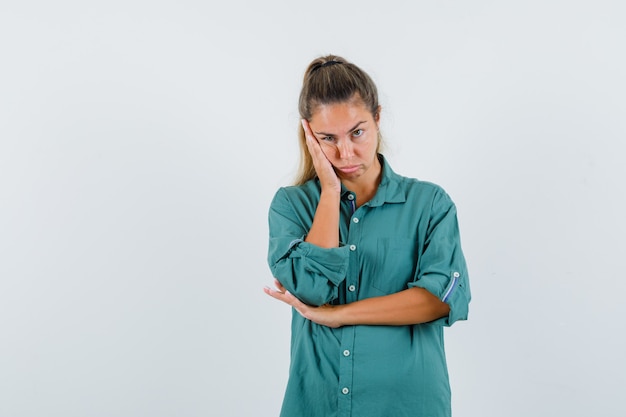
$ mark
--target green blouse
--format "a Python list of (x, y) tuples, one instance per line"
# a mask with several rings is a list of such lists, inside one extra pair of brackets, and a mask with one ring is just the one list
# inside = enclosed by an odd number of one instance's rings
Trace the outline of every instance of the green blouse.
[(316, 178), (302, 185), (279, 188), (269, 210), (270, 235), (268, 261), (272, 273), (291, 293), (309, 305), (344, 304), (363, 299), (395, 293), (411, 287), (423, 287), (450, 305), (449, 316), (428, 323), (404, 326), (346, 326), (335, 329), (313, 323), (292, 311), (291, 360), (288, 382), (280, 417), (442, 417), (451, 415), (450, 389), (444, 349), (443, 327), (467, 318), (470, 293), (466, 264), (461, 248), (455, 205), (443, 189), (434, 184), (396, 175), (380, 154), (383, 169), (381, 182), (374, 197), (356, 210), (354, 192), (342, 188), (339, 247), (326, 249), (303, 241), (312, 223), (320, 195), (320, 183)]

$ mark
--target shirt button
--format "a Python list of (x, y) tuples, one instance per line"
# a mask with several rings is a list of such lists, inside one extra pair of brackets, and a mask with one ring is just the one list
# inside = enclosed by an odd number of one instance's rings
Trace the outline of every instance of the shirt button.
[(348, 394), (350, 392), (348, 388), (346, 387), (345, 386), (342, 390), (343, 395), (344, 394)]
[(344, 350), (343, 353), (344, 356), (346, 357), (350, 355), (350, 351), (348, 350)]
[(360, 222), (359, 221), (359, 219), (355, 217), (354, 219), (353, 217), (353, 222), (356, 223)]
[(353, 194), (348, 194), (347, 198), (349, 199), (347, 200), (354, 200), (354, 198), (355, 198)]
[(356, 288), (355, 285), (350, 285), (348, 288), (348, 289), (350, 292), (354, 292)]
[(350, 245), (349, 248), (351, 251), (355, 251), (356, 249), (356, 245)]

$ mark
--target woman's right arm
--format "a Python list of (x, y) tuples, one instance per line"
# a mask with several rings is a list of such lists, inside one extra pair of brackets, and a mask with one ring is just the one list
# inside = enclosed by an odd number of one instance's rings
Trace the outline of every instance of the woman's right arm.
[(268, 255), (268, 262), (273, 276), (292, 294), (306, 304), (317, 306), (328, 303), (338, 297), (338, 287), (346, 278), (349, 256), (349, 250), (347, 246), (326, 248), (310, 242), (306, 240), (307, 234), (306, 225), (311, 223), (311, 214), (315, 207), (306, 207), (305, 197), (297, 189), (289, 188), (280, 188), (276, 194), (271, 204), (268, 217), (270, 237)]
[(310, 228), (306, 230), (307, 221), (303, 217), (304, 213), (297, 213), (305, 208), (297, 206), (303, 202), (290, 201), (285, 189), (277, 193), (271, 205), (269, 218), (270, 228), (270, 251), (268, 259), (272, 272), (285, 288), (302, 301), (310, 305), (322, 305), (328, 303), (337, 297), (337, 287), (345, 278), (349, 256), (347, 247), (339, 247), (339, 217), (341, 184), (332, 166), (322, 151), (317, 139), (313, 135), (307, 122), (303, 119), (302, 123), (307, 143), (321, 187), (321, 193)]
[(341, 184), (332, 166), (324, 154), (317, 140), (314, 136), (306, 120), (302, 120), (302, 126), (304, 130), (306, 139), (307, 147), (311, 155), (316, 172), (320, 181), (321, 191), (320, 200), (316, 209), (314, 220), (305, 240), (307, 242), (325, 248), (339, 247), (339, 217), (341, 188)]

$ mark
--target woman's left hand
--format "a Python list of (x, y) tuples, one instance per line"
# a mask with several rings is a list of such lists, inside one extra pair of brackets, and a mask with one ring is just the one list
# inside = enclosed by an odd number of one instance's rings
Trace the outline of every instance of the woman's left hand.
[(339, 319), (340, 306), (335, 306), (327, 304), (318, 307), (307, 305), (294, 296), (282, 286), (279, 281), (275, 279), (274, 282), (277, 289), (272, 289), (268, 287), (264, 287), (264, 292), (270, 296), (291, 306), (301, 315), (305, 318), (310, 320), (318, 324), (334, 328), (343, 326)]

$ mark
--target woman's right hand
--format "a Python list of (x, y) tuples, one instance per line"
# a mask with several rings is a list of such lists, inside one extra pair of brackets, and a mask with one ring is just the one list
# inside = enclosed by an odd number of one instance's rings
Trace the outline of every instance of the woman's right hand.
[(307, 146), (313, 162), (314, 167), (321, 184), (322, 190), (341, 192), (341, 183), (332, 165), (324, 153), (318, 140), (313, 134), (306, 119), (302, 119), (301, 121), (305, 136)]

